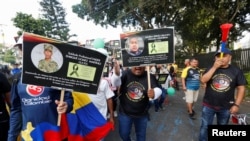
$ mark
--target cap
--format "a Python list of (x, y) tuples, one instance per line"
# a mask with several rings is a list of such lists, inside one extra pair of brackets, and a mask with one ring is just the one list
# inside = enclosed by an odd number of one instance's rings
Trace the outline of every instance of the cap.
[(47, 50), (52, 51), (53, 50), (53, 46), (49, 44), (44, 44), (44, 50)]
[(216, 52), (215, 56), (221, 53), (228, 54), (232, 55), (232, 53), (226, 46), (224, 49), (220, 49)]
[(13, 47), (15, 47), (13, 48), (18, 47), (20, 49), (22, 49), (23, 39), (23, 35), (16, 37), (14, 37), (16, 42), (16, 45), (15, 43)]

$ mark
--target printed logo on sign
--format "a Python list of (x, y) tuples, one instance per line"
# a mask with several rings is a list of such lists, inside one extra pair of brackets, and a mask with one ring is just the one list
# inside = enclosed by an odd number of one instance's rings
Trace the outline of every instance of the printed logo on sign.
[(26, 90), (29, 95), (34, 97), (39, 96), (43, 93), (44, 89), (44, 87), (42, 86), (31, 85), (27, 85)]

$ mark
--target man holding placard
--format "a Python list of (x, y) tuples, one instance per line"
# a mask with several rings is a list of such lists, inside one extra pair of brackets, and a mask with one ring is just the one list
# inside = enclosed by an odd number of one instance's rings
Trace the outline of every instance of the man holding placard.
[(114, 67), (116, 72), (112, 76), (112, 85), (120, 86), (120, 94), (119, 98), (120, 102), (118, 118), (119, 126), (119, 134), (123, 141), (127, 141), (130, 140), (130, 134), (133, 123), (136, 131), (136, 140), (141, 141), (146, 141), (146, 131), (148, 118), (149, 112), (148, 114), (149, 106), (149, 99), (155, 100), (161, 95), (162, 91), (160, 88), (159, 84), (153, 74), (150, 74), (150, 78), (151, 82), (148, 84), (147, 72), (145, 71), (145, 67), (133, 67), (130, 69), (124, 71), (120, 74), (119, 62), (116, 62)]
[[(59, 118), (63, 113), (70, 112), (73, 108), (73, 100), (71, 92), (65, 91), (63, 98), (63, 102), (59, 101), (63, 91), (58, 89), (53, 89), (49, 87), (40, 86), (25, 84), (21, 83), (21, 74), (16, 75), (13, 81), (11, 92), (11, 99), (10, 122), (10, 128), (8, 132), (8, 141), (16, 141), (20, 133), (23, 140), (34, 140), (35, 138), (44, 139), (44, 140), (48, 137), (55, 140), (62, 140), (59, 130), (60, 128), (57, 126)], [(22, 44), (15, 45), (18, 47), (21, 55), (22, 55)], [(45, 136), (46, 130), (53, 131), (59, 131), (52, 135), (50, 131), (46, 134), (50, 136)]]

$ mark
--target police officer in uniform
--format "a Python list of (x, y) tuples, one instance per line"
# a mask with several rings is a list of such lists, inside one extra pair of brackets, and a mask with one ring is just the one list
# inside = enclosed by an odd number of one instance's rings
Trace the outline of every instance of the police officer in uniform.
[(49, 44), (44, 44), (44, 54), (45, 58), (39, 61), (38, 65), (38, 69), (44, 72), (51, 73), (52, 73), (58, 70), (58, 66), (57, 62), (56, 62), (51, 58), (53, 54), (53, 46)]

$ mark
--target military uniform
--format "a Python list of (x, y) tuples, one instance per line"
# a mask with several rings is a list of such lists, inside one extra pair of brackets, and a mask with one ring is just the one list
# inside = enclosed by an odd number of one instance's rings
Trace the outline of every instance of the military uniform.
[[(48, 60), (50, 61), (43, 59), (39, 61), (38, 65), (38, 69), (44, 72), (50, 73), (54, 72), (58, 70), (58, 66), (57, 62), (56, 62), (52, 60)], [(49, 45), (50, 44), (45, 44), (44, 47), (45, 52), (47, 50), (52, 52), (53, 50), (53, 46)]]

